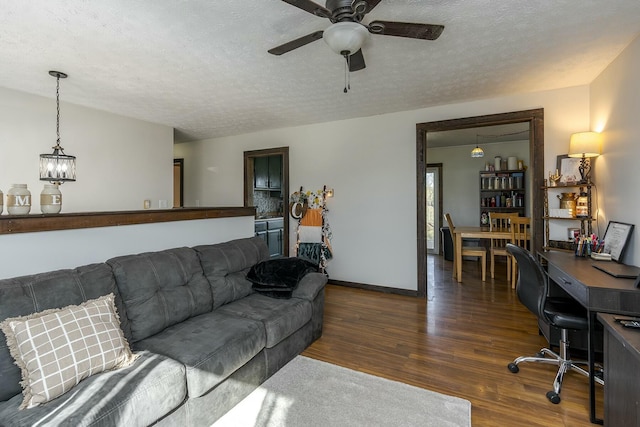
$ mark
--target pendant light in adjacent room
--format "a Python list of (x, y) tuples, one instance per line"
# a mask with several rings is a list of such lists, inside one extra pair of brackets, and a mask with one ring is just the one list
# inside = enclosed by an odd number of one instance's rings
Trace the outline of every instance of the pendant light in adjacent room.
[(471, 157), (474, 158), (480, 158), (484, 157), (484, 151), (479, 147), (478, 143), (478, 139), (479, 135), (476, 135), (476, 146), (471, 152)]

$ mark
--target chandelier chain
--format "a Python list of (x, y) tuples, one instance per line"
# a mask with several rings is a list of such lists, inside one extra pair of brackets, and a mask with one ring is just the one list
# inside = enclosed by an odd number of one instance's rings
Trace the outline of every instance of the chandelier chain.
[(60, 80), (60, 76), (57, 76), (56, 97), (57, 112), (56, 115), (56, 124), (57, 142), (58, 147), (60, 144), (60, 109), (59, 92)]

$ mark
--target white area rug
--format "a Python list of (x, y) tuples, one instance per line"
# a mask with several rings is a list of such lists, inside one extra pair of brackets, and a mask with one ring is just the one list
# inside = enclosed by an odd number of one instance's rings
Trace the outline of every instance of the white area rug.
[(258, 426), (262, 427), (361, 426), (431, 426), (438, 427), (471, 425), (471, 405), (469, 401), (348, 369), (302, 356), (298, 356), (290, 362), (213, 425), (215, 427), (237, 427)]

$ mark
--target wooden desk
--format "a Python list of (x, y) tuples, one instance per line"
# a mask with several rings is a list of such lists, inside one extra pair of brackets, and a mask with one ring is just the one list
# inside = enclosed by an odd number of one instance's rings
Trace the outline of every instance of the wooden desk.
[(511, 240), (511, 231), (489, 231), (489, 228), (473, 227), (468, 226), (466, 227), (455, 227), (453, 232), (455, 241), (455, 253), (454, 260), (455, 276), (458, 282), (462, 282), (462, 239), (465, 238), (494, 239), (502, 239)]
[(605, 390), (604, 407), (606, 424), (610, 426), (636, 426), (640, 424), (640, 330), (626, 328), (614, 321), (614, 316), (610, 314), (598, 314), (598, 319), (604, 326), (604, 368)]
[[(590, 258), (576, 257), (572, 252), (549, 251), (539, 253), (540, 257), (547, 262), (550, 286), (554, 283), (565, 291), (589, 311), (589, 329), (588, 350), (589, 372), (594, 372), (595, 342), (595, 326), (597, 313), (608, 313), (640, 316), (640, 290), (634, 287), (634, 279), (618, 279), (592, 267), (592, 262)], [(592, 423), (603, 423), (596, 417), (595, 398), (595, 384), (594, 377), (590, 376), (589, 380), (590, 392), (590, 417)]]

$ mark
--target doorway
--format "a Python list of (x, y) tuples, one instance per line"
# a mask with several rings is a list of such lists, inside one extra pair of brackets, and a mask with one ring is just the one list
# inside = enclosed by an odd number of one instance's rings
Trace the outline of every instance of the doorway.
[[(256, 207), (256, 226), (261, 227), (255, 233), (266, 240), (271, 256), (289, 256), (289, 218), (288, 214), (289, 182), (289, 147), (280, 147), (269, 149), (244, 151), (244, 207)], [(263, 225), (266, 230), (261, 230)]]
[[(427, 244), (426, 181), (427, 161), (426, 157), (427, 141), (429, 132), (436, 132), (515, 123), (529, 123), (529, 144), (531, 176), (530, 185), (532, 192), (532, 204), (530, 212), (543, 212), (543, 199), (540, 189), (544, 182), (544, 109), (534, 109), (521, 111), (423, 123), (416, 124), (416, 147), (417, 211), (417, 280), (418, 296), (427, 298)], [(532, 215), (532, 250), (536, 252), (542, 248), (543, 234), (542, 215)]]
[(442, 174), (442, 164), (427, 164), (426, 177), (426, 243), (427, 253), (436, 255), (440, 254), (440, 236), (442, 203), (441, 192), (442, 186), (441, 182)]
[(174, 159), (173, 168), (173, 207), (175, 208), (184, 206), (183, 190), (184, 188), (183, 180), (184, 176), (184, 158)]

